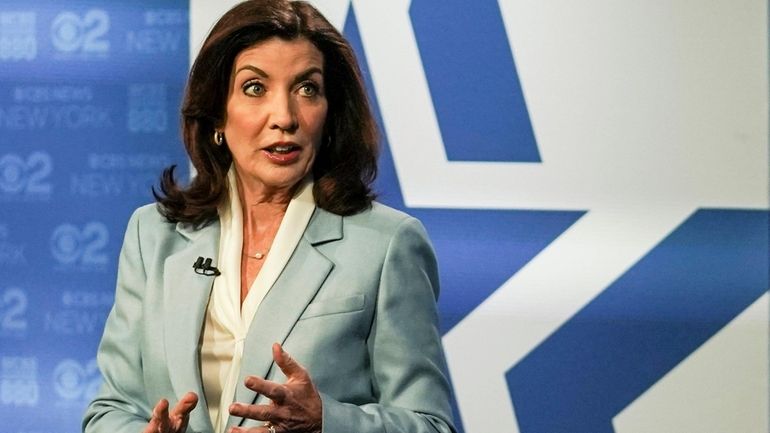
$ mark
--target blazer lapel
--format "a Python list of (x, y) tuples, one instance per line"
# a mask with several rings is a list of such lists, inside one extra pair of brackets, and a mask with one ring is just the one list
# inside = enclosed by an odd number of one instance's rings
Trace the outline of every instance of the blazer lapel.
[[(258, 395), (244, 386), (245, 376), (254, 375), (266, 377), (273, 363), (271, 346), (275, 342), (284, 342), (297, 321), (317, 292), (335, 265), (315, 248), (318, 244), (342, 239), (342, 217), (316, 208), (303, 237), (283, 271), (261, 303), (251, 324), (246, 339), (239, 381), (236, 386), (235, 401), (250, 403), (255, 402)], [(243, 418), (230, 416), (227, 426), (239, 425), (243, 422)]]
[(213, 259), (215, 266), (218, 255), (220, 224), (216, 222), (196, 231), (178, 223), (177, 230), (180, 235), (188, 239), (188, 243), (182, 250), (169, 256), (164, 263), (164, 335), (169, 376), (177, 398), (189, 391), (197, 393), (199, 397), (198, 407), (204, 409), (192, 411), (189, 426), (195, 431), (212, 431), (202, 386), (199, 362), (199, 343), (206, 310), (214, 280), (213, 276), (198, 275), (193, 269), (193, 264), (199, 256)]

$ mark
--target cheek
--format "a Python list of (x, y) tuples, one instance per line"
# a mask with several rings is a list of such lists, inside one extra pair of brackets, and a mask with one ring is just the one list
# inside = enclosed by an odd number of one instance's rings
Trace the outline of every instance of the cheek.
[(260, 125), (264, 119), (259, 110), (252, 106), (241, 104), (229, 104), (227, 110), (227, 119), (225, 125), (225, 132), (230, 132), (229, 136), (236, 137), (242, 137), (250, 135), (255, 131), (258, 131)]

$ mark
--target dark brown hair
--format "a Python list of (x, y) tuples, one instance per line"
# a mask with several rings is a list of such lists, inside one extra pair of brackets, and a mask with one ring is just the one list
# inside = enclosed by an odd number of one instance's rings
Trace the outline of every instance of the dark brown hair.
[(218, 20), (205, 41), (190, 71), (182, 108), (182, 133), (185, 147), (197, 174), (186, 188), (180, 187), (174, 176), (175, 165), (168, 168), (161, 175), (160, 192), (152, 191), (168, 221), (188, 223), (198, 227), (217, 219), (217, 207), (227, 194), (226, 174), (232, 161), (232, 156), (225, 143), (218, 147), (213, 141), (215, 128), (223, 125), (233, 63), (241, 51), (269, 38), (278, 37), (287, 40), (305, 38), (315, 45), (323, 55), (325, 88), (328, 104), (324, 139), (313, 166), (315, 202), (321, 208), (340, 215), (353, 214), (369, 208), (374, 197), (370, 187), (376, 176), (377, 132), (355, 56), (350, 44), (314, 7), (302, 1), (268, 0), (249, 0), (237, 5)]

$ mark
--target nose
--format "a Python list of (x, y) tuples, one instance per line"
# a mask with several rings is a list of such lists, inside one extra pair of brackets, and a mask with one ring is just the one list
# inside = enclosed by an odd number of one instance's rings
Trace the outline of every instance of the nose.
[(273, 100), (271, 106), (270, 128), (291, 132), (297, 128), (298, 124), (296, 112), (295, 102), (290, 95), (276, 95)]

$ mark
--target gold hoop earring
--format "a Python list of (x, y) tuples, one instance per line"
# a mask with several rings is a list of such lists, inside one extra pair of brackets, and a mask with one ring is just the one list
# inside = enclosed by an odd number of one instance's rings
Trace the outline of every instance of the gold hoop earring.
[(213, 139), (214, 142), (217, 146), (221, 146), (224, 141), (224, 135), (222, 131), (215, 131)]

